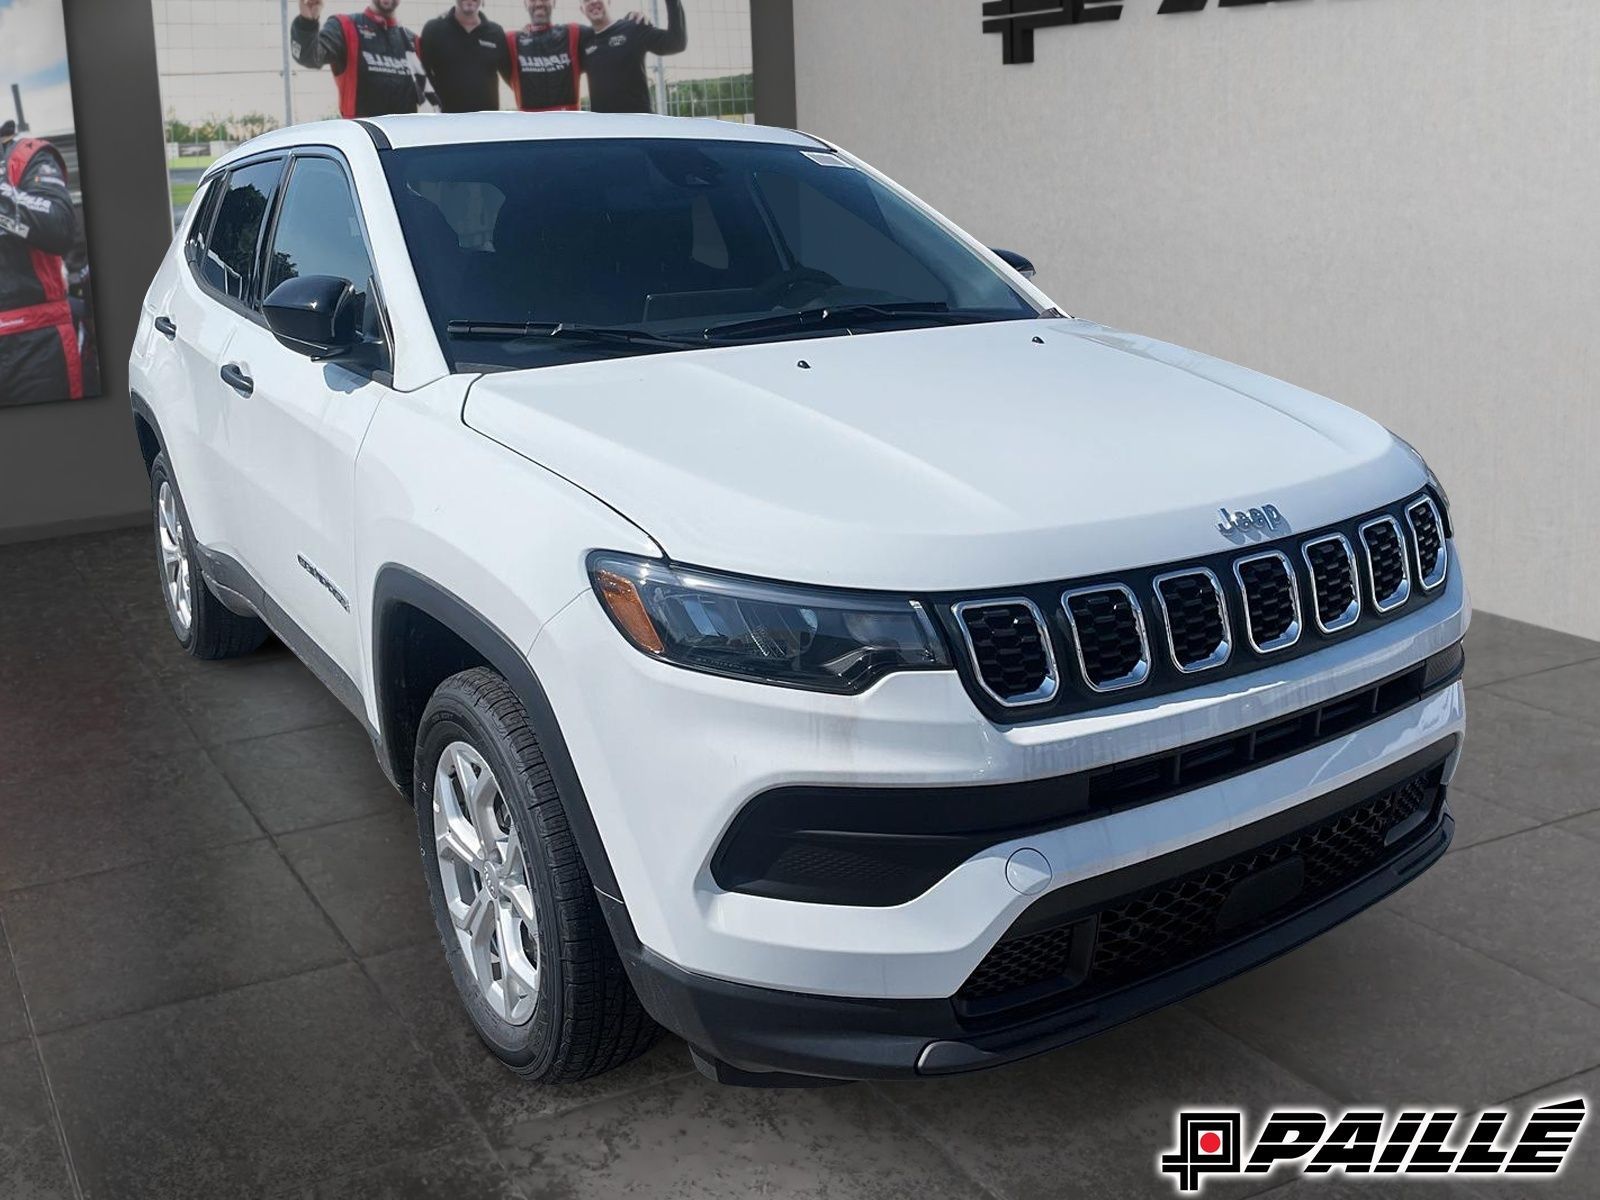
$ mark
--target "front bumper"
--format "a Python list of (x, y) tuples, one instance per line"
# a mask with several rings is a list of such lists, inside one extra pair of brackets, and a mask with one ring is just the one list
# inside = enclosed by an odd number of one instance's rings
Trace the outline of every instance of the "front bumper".
[[(658, 1021), (690, 1042), (701, 1070), (725, 1083), (786, 1086), (869, 1078), (899, 1078), (960, 1073), (996, 1066), (1063, 1047), (1204, 989), (1287, 952), (1382, 899), (1436, 862), (1448, 847), (1455, 829), (1438, 779), (1456, 741), (1452, 737), (1320, 800), (1316, 808), (1325, 813), (1349, 813), (1404, 778), (1432, 780), (1424, 816), (1372, 865), (1305, 905), (1288, 905), (1248, 925), (1249, 933), (1210, 946), (1203, 954), (1083, 999), (1073, 989), (998, 1018), (973, 1017), (956, 999), (882, 1000), (784, 992), (726, 982), (687, 972), (637, 944), (622, 947), (629, 974), (645, 1006)], [(1151, 882), (1192, 874), (1193, 863), (1222, 863), (1239, 847), (1289, 841), (1270, 828), (1254, 826), (1142, 864), (1132, 874)], [(1091, 913), (1116, 899), (1083, 897)]]
[[(1368, 633), (1264, 670), (1056, 721), (1002, 727), (979, 714), (954, 672), (892, 675), (859, 696), (828, 696), (698, 674), (650, 659), (625, 644), (591, 593), (581, 594), (545, 627), (528, 651), (529, 662), (551, 700), (617, 886), (614, 897), (648, 959), (693, 977), (777, 992), (856, 1000), (946, 1004), (1034, 899), (1007, 880), (1007, 862), (1017, 850), (1032, 849), (1049, 864), (1043, 895), (1111, 874), (1299, 808), (1465, 731), (1464, 692), (1458, 682), (1385, 717), (1298, 754), (1155, 802), (999, 841), (972, 855), (910, 901), (878, 907), (803, 902), (724, 889), (713, 872), (713, 853), (753, 796), (790, 785), (921, 789), (1047, 780), (1173, 750), (1304, 710), (1383, 680), (1461, 641), (1471, 614), (1459, 570), (1432, 603)], [(1447, 784), (1458, 749), (1442, 765)]]

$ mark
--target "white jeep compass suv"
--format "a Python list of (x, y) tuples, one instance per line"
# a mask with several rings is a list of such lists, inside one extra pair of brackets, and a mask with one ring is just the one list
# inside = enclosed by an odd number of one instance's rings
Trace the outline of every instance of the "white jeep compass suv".
[(571, 1081), (628, 1061), (664, 1026), (686, 1039), (701, 1070), (726, 1082), (780, 1084), (962, 1072), (1028, 1056), (1090, 1035), (1276, 956), (1398, 889), (1443, 854), (1454, 827), (1444, 800), (1464, 734), (1463, 638), (1470, 615), (1443, 490), (1416, 453), (1367, 417), (1210, 357), (1064, 315), (1030, 283), (1021, 256), (989, 250), (854, 157), (806, 134), (708, 121), (510, 113), (316, 123), (258, 137), (213, 166), (145, 302), (131, 365), (134, 418), (152, 484), (166, 604), (179, 642), (202, 659), (248, 652), (272, 632), (295, 650), (367, 727), (385, 772), (415, 803), (422, 861), (444, 950), (470, 1019), (495, 1054), (530, 1079)]

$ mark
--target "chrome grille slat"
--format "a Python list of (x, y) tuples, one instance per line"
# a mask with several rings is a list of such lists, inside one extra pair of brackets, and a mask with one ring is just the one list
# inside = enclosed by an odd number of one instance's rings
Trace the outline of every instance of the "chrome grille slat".
[(1226, 664), (1232, 653), (1231, 631), (1223, 589), (1215, 574), (1207, 568), (1191, 568), (1161, 575), (1153, 580), (1153, 589), (1161, 613), (1169, 655), (1174, 666), (1183, 674), (1193, 674)]
[(1355, 553), (1347, 537), (1336, 533), (1307, 541), (1302, 547), (1302, 555), (1310, 575), (1314, 614), (1317, 626), (1324, 634), (1333, 633), (1353, 625), (1361, 615), (1361, 586)]
[(1278, 550), (1238, 558), (1232, 565), (1243, 603), (1245, 633), (1251, 648), (1262, 655), (1290, 648), (1299, 640), (1303, 628), (1296, 574), (1287, 556)]
[(1437, 507), (1431, 497), (1423, 496), (1406, 507), (1406, 518), (1411, 531), (1413, 547), (1416, 557), (1417, 577), (1424, 591), (1432, 591), (1445, 582), (1448, 573), (1449, 557), (1443, 534), (1443, 524)]
[(1049, 701), (1057, 692), (1059, 679), (1052, 643), (1043, 617), (1035, 603), (1026, 597), (1008, 597), (999, 599), (958, 603), (953, 610), (964, 638), (972, 666), (982, 687), (996, 702), (1009, 708)]
[(1357, 532), (1365, 553), (1370, 598), (1376, 611), (1383, 614), (1400, 607), (1409, 599), (1411, 591), (1411, 571), (1407, 547), (1398, 522), (1393, 516), (1384, 516), (1362, 524)]
[(1071, 590), (1063, 594), (1061, 602), (1070, 629), (1079, 667), (1086, 685), (1095, 692), (1109, 692), (1137, 686), (1148, 677), (1151, 665), (1148, 639), (1142, 610), (1133, 592), (1125, 584), (1109, 583)]

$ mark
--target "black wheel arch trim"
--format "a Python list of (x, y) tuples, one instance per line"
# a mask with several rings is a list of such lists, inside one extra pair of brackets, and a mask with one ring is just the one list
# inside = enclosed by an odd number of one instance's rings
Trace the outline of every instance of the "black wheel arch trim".
[(138, 392), (130, 390), (130, 408), (134, 418), (136, 437), (138, 432), (138, 422), (141, 420), (149, 426), (157, 442), (158, 453), (168, 455), (168, 461), (171, 466), (171, 460), (164, 434), (159, 421), (148, 402)]
[[(459, 636), (505, 679), (522, 703), (542, 749), (593, 886), (609, 903), (601, 903), (612, 933), (620, 946), (638, 944), (622, 893), (554, 711), (545, 690), (522, 651), (486, 617), (445, 587), (406, 567), (389, 562), (376, 573), (373, 594), (372, 638), (375, 690), (380, 699), (391, 682), (385, 632), (402, 604), (419, 610)], [(410, 777), (411, 764), (394, 761), (404, 740), (394, 737), (391, 729), (378, 731), (388, 759), (384, 766), (395, 779)], [(380, 702), (380, 723), (388, 720)]]

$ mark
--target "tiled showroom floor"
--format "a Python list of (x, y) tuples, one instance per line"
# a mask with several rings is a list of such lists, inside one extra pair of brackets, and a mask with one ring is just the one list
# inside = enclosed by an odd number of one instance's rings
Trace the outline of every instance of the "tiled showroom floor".
[[(1600, 1089), (1600, 645), (1480, 613), (1469, 638), (1470, 748), (1452, 800), (1459, 824), (1455, 849), (1414, 887), (1277, 963), (1091, 1042), (1010, 1068), (952, 1081), (776, 1093), (719, 1088), (692, 1073), (684, 1047), (670, 1038), (624, 1071), (563, 1090), (523, 1085), (487, 1057), (458, 1011), (428, 917), (409, 807), (383, 781), (362, 731), (288, 654), (277, 647), (225, 665), (190, 662), (175, 648), (156, 592), (150, 537), (139, 530), (0, 549), (0, 1197), (223, 1199), (268, 1195), (451, 1197), (767, 1196), (1024, 1198), (1172, 1195), (1153, 1158), (1169, 1144), (1174, 1104), (1277, 1105), (1411, 1102), (1475, 1107)], [(1600, 1129), (1590, 1127), (1562, 1181), (1465, 1194), (1600, 1196)], [(1288, 1183), (1280, 1198), (1461, 1194), (1387, 1179), (1356, 1185)], [(1206, 1193), (1232, 1197), (1277, 1186), (1270, 1180)]]

